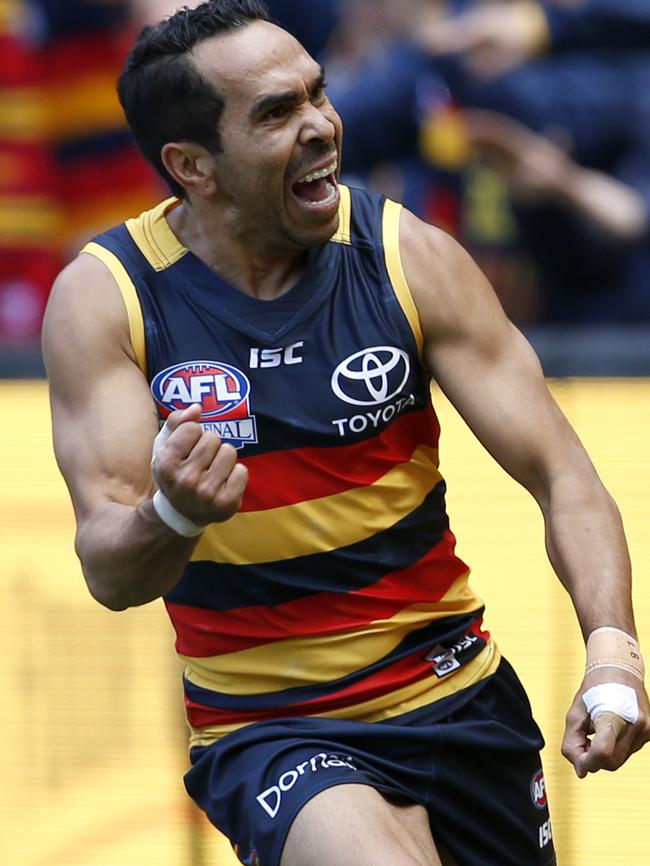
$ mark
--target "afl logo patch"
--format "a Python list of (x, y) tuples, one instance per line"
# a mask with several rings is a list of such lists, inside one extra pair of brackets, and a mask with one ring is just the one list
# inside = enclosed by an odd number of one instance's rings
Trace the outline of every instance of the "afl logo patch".
[(331, 379), (331, 386), (334, 393), (339, 399), (352, 405), (373, 406), (387, 402), (401, 392), (407, 382), (410, 372), (410, 362), (406, 352), (393, 346), (376, 346), (361, 350), (349, 356), (336, 367)]
[(258, 443), (255, 418), (250, 411), (250, 382), (244, 373), (233, 366), (220, 362), (207, 360), (186, 362), (169, 367), (157, 374), (152, 381), (151, 390), (158, 407), (159, 416), (164, 420), (174, 411), (184, 409), (196, 403), (201, 405), (201, 424), (204, 429), (218, 433), (222, 440), (240, 449), (243, 445)]
[(547, 797), (543, 772), (541, 769), (532, 777), (530, 788), (531, 798), (534, 805), (537, 809), (545, 809), (547, 805)]

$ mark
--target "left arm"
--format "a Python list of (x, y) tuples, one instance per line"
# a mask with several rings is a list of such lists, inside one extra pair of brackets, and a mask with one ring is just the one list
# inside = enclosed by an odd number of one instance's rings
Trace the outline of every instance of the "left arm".
[[(609, 625), (635, 636), (631, 594), (630, 561), (619, 511), (597, 474), (580, 441), (548, 391), (538, 359), (520, 332), (508, 321), (487, 281), (469, 256), (450, 238), (404, 211), (401, 230), (401, 244), (405, 273), (420, 314), (425, 341), (425, 359), (433, 376), (480, 441), (507, 472), (531, 492), (543, 512), (546, 530), (546, 544), (550, 561), (572, 599), (585, 640), (595, 628)], [(613, 769), (650, 738), (650, 709), (641, 681), (632, 674), (618, 668), (601, 668), (586, 676), (569, 715), (564, 750), (580, 775), (603, 767)], [(588, 747), (588, 717), (580, 696), (592, 685), (614, 681), (634, 688), (640, 708), (639, 720), (613, 743), (600, 736)]]

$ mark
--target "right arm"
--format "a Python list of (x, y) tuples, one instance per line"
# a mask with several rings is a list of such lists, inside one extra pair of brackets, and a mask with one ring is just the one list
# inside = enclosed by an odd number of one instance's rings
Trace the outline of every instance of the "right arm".
[(236, 462), (236, 451), (200, 428), (198, 406), (176, 413), (167, 421), (173, 433), (156, 459), (153, 476), (151, 465), (152, 442), (158, 431), (157, 413), (145, 376), (137, 365), (130, 341), (126, 309), (112, 276), (100, 261), (83, 253), (62, 272), (53, 288), (43, 326), (43, 352), (49, 380), (55, 455), (71, 494), (77, 523), (76, 548), (91, 595), (108, 608), (119, 610), (149, 602), (170, 590), (177, 582), (199, 539), (180, 536), (161, 522), (151, 503), (157, 485), (176, 509), (200, 525), (227, 519), (238, 510), (247, 478), (246, 468)]

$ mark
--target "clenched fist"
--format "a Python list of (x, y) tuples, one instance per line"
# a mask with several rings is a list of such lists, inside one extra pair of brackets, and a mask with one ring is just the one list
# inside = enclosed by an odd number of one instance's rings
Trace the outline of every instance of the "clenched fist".
[(248, 479), (248, 472), (245, 466), (237, 462), (237, 452), (231, 445), (223, 443), (216, 433), (205, 431), (199, 423), (202, 408), (197, 404), (186, 409), (174, 412), (169, 416), (163, 429), (155, 441), (152, 462), (152, 474), (157, 485), (178, 512), (200, 526), (227, 520), (239, 510), (242, 498)]

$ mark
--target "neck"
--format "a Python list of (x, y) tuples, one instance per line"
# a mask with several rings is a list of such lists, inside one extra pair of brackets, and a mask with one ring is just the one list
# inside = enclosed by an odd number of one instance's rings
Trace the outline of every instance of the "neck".
[(166, 214), (170, 227), (181, 243), (233, 286), (248, 295), (261, 299), (270, 300), (280, 296), (292, 288), (304, 269), (307, 256), (307, 251), (287, 248), (272, 247), (259, 236), (251, 237), (233, 230), (227, 214), (206, 209), (202, 211), (185, 202)]

